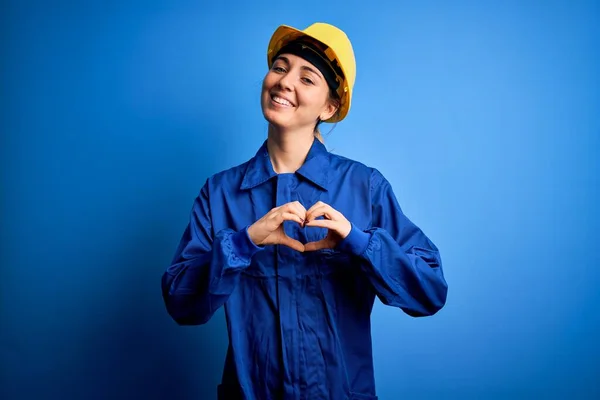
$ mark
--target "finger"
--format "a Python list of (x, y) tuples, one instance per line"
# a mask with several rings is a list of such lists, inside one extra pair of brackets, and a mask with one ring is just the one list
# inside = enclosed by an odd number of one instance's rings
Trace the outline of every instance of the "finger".
[(306, 218), (306, 211), (300, 202), (294, 201), (296, 202), (288, 203), (286, 210), (295, 214), (300, 217), (303, 223)]
[(281, 211), (283, 212), (292, 213), (296, 215), (301, 219), (303, 224), (303, 222), (306, 218), (306, 214), (303, 210), (303, 208), (299, 203), (295, 205), (293, 201), (292, 203), (288, 203), (282, 207)]
[(327, 219), (318, 220), (314, 220), (306, 221), (305, 226), (312, 227), (320, 227), (329, 229), (337, 232), (337, 230), (339, 227), (338, 221), (329, 220)]
[(287, 246), (295, 250), (300, 252), (304, 252), (305, 250), (305, 246), (300, 242), (294, 239), (293, 239), (286, 235), (285, 235), (283, 236), (282, 236), (280, 244)]
[(307, 214), (306, 221), (310, 221), (315, 219), (321, 216), (323, 216), (328, 219), (333, 220), (337, 219), (339, 213), (330, 206), (325, 204), (313, 210), (313, 211)]
[(300, 212), (300, 214), (305, 215), (306, 211), (305, 209), (299, 201), (292, 201), (294, 202), (289, 202), (273, 208), (273, 209), (270, 210), (274, 213), (278, 212), (283, 211), (291, 212), (292, 210)]
[(285, 221), (294, 221), (301, 225), (305, 224), (304, 223), (304, 219), (301, 218), (297, 215), (292, 213), (286, 212), (282, 212), (275, 215), (276, 220), (278, 224), (279, 225), (280, 225)]
[(304, 219), (293, 213), (283, 213), (281, 214), (284, 220), (294, 221), (300, 224), (300, 225), (304, 224)]
[(298, 212), (293, 208), (288, 207), (286, 206), (282, 206), (275, 212), (270, 217), (275, 219), (280, 223), (284, 220), (289, 220), (289, 214), (297, 216), (300, 221), (303, 222), (305, 217), (304, 215), (298, 215)]
[(304, 246), (304, 250), (307, 251), (314, 251), (322, 249), (331, 248), (332, 248), (331, 242), (326, 238), (315, 242), (306, 243)]
[(307, 214), (312, 212), (315, 209), (327, 204), (321, 201), (317, 201), (316, 203), (307, 210)]
[(294, 201), (292, 204), (296, 207), (303, 217), (302, 218), (305, 216), (307, 211), (305, 207), (298, 201)]
[(329, 232), (334, 232), (344, 240), (349, 234), (351, 232), (352, 226), (347, 220), (331, 220), (323, 219), (321, 220), (313, 220), (304, 224), (305, 227), (318, 227), (325, 228), (329, 230)]

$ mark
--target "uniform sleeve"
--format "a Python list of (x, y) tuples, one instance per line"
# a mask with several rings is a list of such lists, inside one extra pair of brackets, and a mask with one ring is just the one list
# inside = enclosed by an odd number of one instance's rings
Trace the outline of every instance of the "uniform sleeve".
[(363, 261), (363, 269), (380, 300), (387, 305), (398, 307), (411, 316), (424, 316), (433, 315), (443, 307), (446, 301), (448, 287), (443, 274), (441, 259), (438, 249), (422, 231), (403, 214), (389, 182), (375, 169), (371, 176), (372, 226), (363, 232), (353, 224), (350, 234), (339, 245), (340, 249), (360, 257)]
[(211, 221), (211, 211), (209, 205), (209, 189), (208, 180), (193, 203), (188, 224), (183, 234), (171, 264), (162, 275), (162, 295), (169, 315), (180, 325), (198, 325), (206, 323), (220, 306), (225, 303), (240, 279), (241, 271), (250, 265), (252, 256), (263, 248), (254, 244), (248, 236), (247, 227), (239, 231), (224, 229), (214, 234)]

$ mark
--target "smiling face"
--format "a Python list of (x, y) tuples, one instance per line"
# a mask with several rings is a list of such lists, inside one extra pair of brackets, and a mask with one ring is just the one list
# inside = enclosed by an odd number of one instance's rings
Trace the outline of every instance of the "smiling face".
[(261, 102), (264, 117), (270, 123), (275, 126), (287, 129), (296, 129), (308, 127), (314, 128), (318, 119), (326, 120), (333, 116), (338, 107), (330, 99), (330, 89), (321, 72), (310, 63), (300, 57), (290, 54), (282, 54), (277, 59), (263, 80)]

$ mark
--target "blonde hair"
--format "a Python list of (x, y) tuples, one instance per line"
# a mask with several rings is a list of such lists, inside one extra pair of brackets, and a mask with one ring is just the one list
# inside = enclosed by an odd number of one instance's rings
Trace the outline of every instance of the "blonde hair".
[[(338, 97), (336, 92), (332, 90), (330, 90), (329, 95), (329, 101), (333, 102), (336, 105), (337, 109), (334, 115), (338, 115), (340, 111), (341, 107), (341, 102)], [(320, 142), (324, 144), (325, 142), (323, 136), (320, 131), (319, 126), (323, 121), (319, 119), (318, 120), (314, 130), (314, 135)]]
[(324, 144), (325, 142), (323, 137), (318, 126), (316, 126), (314, 131), (314, 135), (320, 142)]

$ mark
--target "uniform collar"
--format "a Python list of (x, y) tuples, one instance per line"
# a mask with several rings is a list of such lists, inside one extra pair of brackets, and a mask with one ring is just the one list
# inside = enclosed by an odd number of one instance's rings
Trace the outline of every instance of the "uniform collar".
[[(326, 148), (319, 140), (315, 138), (304, 163), (295, 173), (299, 174), (321, 188), (327, 190), (328, 177), (329, 171), (329, 153)], [(267, 146), (267, 140), (265, 140), (256, 154), (249, 162), (240, 187), (242, 190), (251, 189), (265, 182), (276, 175), (269, 157)]]

